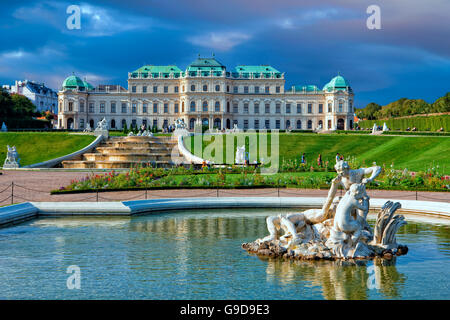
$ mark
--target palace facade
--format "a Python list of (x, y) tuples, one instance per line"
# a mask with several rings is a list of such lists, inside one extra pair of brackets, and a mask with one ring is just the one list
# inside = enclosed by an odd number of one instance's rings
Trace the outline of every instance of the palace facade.
[(241, 65), (236, 67), (231, 71), (214, 58), (198, 58), (183, 71), (175, 65), (161, 66), (146, 65), (128, 74), (128, 90), (118, 85), (101, 85), (94, 87), (73, 74), (64, 80), (62, 88), (58, 93), (58, 128), (84, 130), (88, 123), (92, 129), (101, 119), (106, 118), (111, 129), (121, 129), (125, 126), (141, 126), (163, 128), (173, 124), (177, 118), (183, 119), (191, 131), (198, 121), (212, 129), (233, 128), (234, 123), (241, 129), (262, 129), (323, 130), (348, 129), (353, 128), (353, 92), (347, 81), (340, 75), (335, 77), (321, 89), (314, 85), (294, 86), (285, 91), (285, 75), (269, 65), (253, 66)]

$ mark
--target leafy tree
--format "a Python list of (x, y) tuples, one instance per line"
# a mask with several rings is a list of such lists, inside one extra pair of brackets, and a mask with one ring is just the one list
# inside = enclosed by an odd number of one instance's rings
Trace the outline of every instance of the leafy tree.
[(127, 124), (125, 121), (123, 128), (123, 133), (127, 134), (128, 132)]
[(12, 94), (11, 97), (13, 103), (13, 107), (14, 113), (17, 116), (31, 116), (35, 114), (36, 110), (35, 105), (26, 97), (22, 95), (18, 94)]
[(357, 111), (357, 114), (358, 118), (362, 119), (366, 119), (371, 120), (376, 119), (376, 114), (381, 108), (381, 106), (373, 102), (371, 102), (364, 108)]
[(450, 112), (450, 92), (447, 92), (445, 96), (442, 97), (437, 99), (432, 105), (432, 112), (437, 112), (435, 113), (444, 112)]
[(0, 117), (3, 117), (8, 116), (13, 114), (13, 103), (10, 94), (5, 89), (1, 88), (0, 89)]

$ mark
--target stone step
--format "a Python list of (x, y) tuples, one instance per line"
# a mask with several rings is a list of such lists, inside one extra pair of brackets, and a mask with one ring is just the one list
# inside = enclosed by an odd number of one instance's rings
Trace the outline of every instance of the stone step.
[(106, 146), (104, 147), (124, 148), (145, 147), (160, 147), (171, 148), (176, 145), (178, 144), (174, 142), (166, 142), (162, 143), (151, 141), (136, 142), (122, 141), (107, 141), (106, 143), (102, 144), (101, 143), (101, 147)]
[(151, 154), (143, 153), (120, 153), (112, 154), (90, 153), (84, 153), (83, 156), (83, 160), (86, 161), (134, 161), (148, 162), (151, 161), (170, 161), (171, 157), (170, 153), (155, 153)]
[(128, 148), (122, 147), (118, 148), (112, 147), (97, 147), (96, 150), (98, 153), (105, 154), (129, 154), (133, 153), (144, 154), (163, 153), (167, 154), (168, 153), (172, 153), (173, 148), (157, 147), (140, 147)]

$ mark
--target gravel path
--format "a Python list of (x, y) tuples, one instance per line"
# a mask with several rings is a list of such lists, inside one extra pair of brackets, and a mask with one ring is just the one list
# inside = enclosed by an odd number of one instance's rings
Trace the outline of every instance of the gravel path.
[[(83, 178), (91, 172), (43, 171), (3, 171), (0, 177), (0, 206), (11, 204), (11, 185), (14, 181), (14, 193), (13, 203), (19, 203), (29, 201), (97, 201), (97, 192), (89, 193), (58, 195), (50, 195), (50, 191), (70, 184), (71, 180)], [(135, 191), (103, 192), (98, 192), (98, 201), (120, 201), (144, 199), (186, 197), (234, 197), (238, 196), (243, 197), (253, 196), (268, 197), (293, 197), (297, 196), (308, 197), (327, 197), (328, 190), (306, 189), (287, 189), (265, 188), (263, 189), (240, 189), (222, 190), (208, 189), (194, 190), (190, 189)], [(400, 191), (368, 190), (368, 193), (371, 198), (384, 198), (414, 200), (420, 200), (427, 201), (450, 202), (450, 193), (442, 192), (430, 192)], [(105, 172), (97, 172), (102, 175)]]

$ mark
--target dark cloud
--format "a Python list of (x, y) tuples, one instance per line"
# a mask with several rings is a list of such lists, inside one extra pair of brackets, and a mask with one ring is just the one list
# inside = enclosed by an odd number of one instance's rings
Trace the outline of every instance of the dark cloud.
[(29, 77), (58, 86), (62, 79), (73, 72), (86, 76), (94, 83), (102, 82), (126, 84), (127, 73), (144, 64), (176, 64), (182, 68), (196, 58), (197, 54), (209, 55), (214, 51), (218, 59), (230, 68), (238, 64), (270, 64), (279, 70), (286, 72), (287, 86), (295, 84), (315, 84), (321, 87), (339, 72), (349, 80), (355, 91), (358, 107), (372, 101), (383, 103), (402, 97), (422, 97), (430, 102), (447, 91), (450, 72), (450, 42), (446, 40), (450, 32), (450, 23), (446, 16), (450, 8), (449, 0), (416, 1), (406, 0), (380, 1), (382, 30), (367, 30), (366, 25), (366, 8), (374, 1), (348, 0), (335, 1), (283, 0), (232, 0), (222, 1), (200, 0), (145, 0), (109, 1), (103, 0), (93, 2), (85, 1), (80, 3), (82, 10), (82, 30), (67, 30), (65, 26), (66, 9), (71, 3), (63, 1), (25, 1), (4, 3), (0, 12), (0, 32), (7, 41), (0, 42), (0, 83), (11, 83), (16, 79)]

